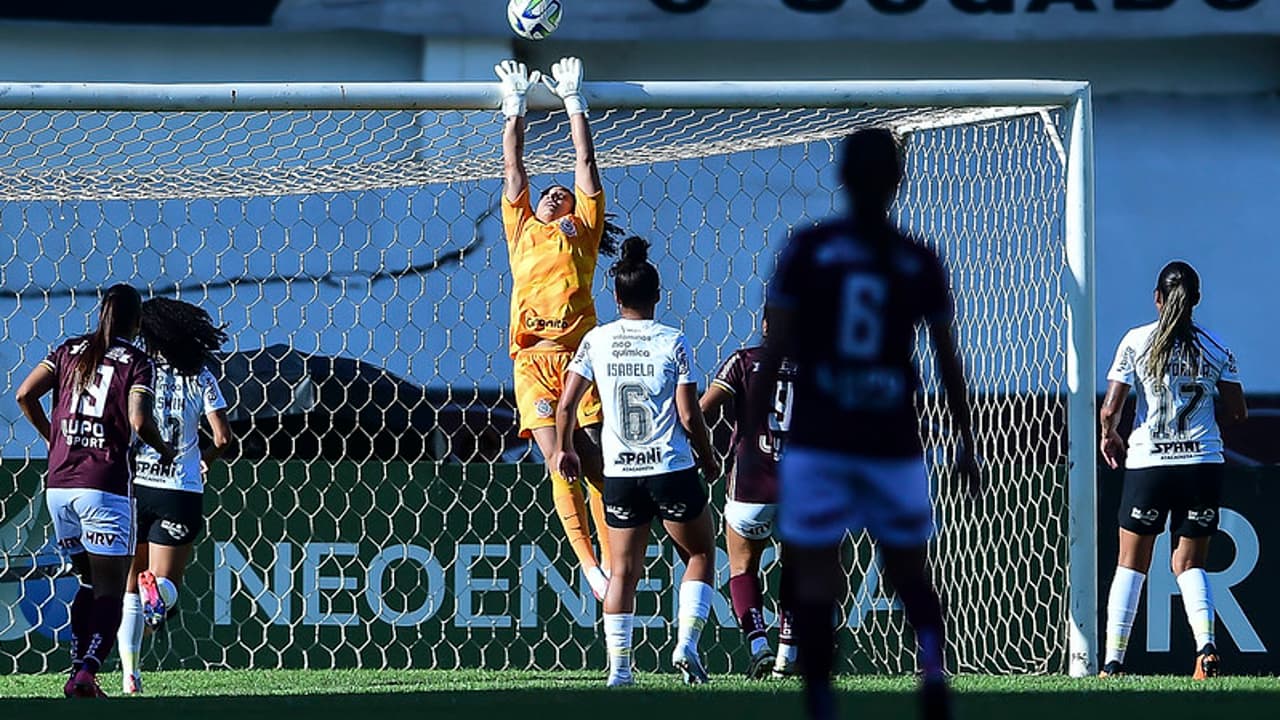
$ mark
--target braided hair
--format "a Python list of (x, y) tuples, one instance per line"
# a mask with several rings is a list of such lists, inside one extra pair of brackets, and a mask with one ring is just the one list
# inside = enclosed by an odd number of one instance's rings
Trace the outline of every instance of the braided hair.
[(181, 375), (195, 375), (215, 360), (215, 353), (228, 338), (225, 324), (217, 325), (205, 310), (193, 304), (168, 298), (154, 298), (142, 304), (142, 317), (141, 334), (149, 352), (160, 357)]

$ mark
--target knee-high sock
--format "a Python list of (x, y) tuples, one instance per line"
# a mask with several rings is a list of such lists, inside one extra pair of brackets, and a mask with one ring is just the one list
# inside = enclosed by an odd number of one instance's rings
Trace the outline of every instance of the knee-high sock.
[(696, 652), (702, 630), (709, 615), (714, 591), (712, 587), (706, 583), (697, 580), (681, 582), (679, 593), (679, 600), (677, 612), (678, 620), (677, 632), (678, 640), (676, 653)]
[(1117, 566), (1110, 590), (1107, 608), (1106, 643), (1104, 663), (1115, 662), (1123, 663), (1131, 630), (1145, 579), (1145, 575), (1129, 568)]
[(98, 596), (93, 599), (89, 636), (84, 648), (82, 659), (85, 668), (93, 672), (98, 672), (113, 647), (120, 627), (123, 610), (123, 597), (116, 595), (111, 596)]
[(629, 678), (632, 673), (632, 630), (634, 617), (632, 613), (617, 614), (603, 613), (603, 620), (607, 650), (609, 658), (610, 677)]
[(605, 517), (605, 508), (603, 498), (603, 480), (587, 477), (587, 484), (588, 499), (600, 550), (599, 562), (607, 575), (609, 573), (610, 565), (611, 551), (608, 530)]
[(143, 636), (144, 627), (142, 603), (139, 594), (135, 592), (125, 594), (124, 598), (123, 609), (117, 640), (122, 673), (128, 675), (137, 672), (138, 668), (137, 658), (140, 652)]
[(733, 610), (752, 654), (768, 648), (763, 612), (763, 597), (759, 579), (755, 574), (747, 572), (730, 578), (729, 585)]
[(84, 648), (91, 631), (92, 610), (94, 594), (92, 586), (81, 585), (73, 599), (69, 609), (72, 635), (71, 652), (72, 668), (73, 672), (82, 665)]
[(1214, 624), (1215, 620), (1215, 610), (1206, 572), (1201, 568), (1193, 568), (1178, 575), (1176, 579), (1180, 589), (1188, 621), (1195, 638), (1197, 650), (1215, 642)]
[(566, 535), (579, 562), (585, 568), (590, 568), (598, 565), (593, 549), (586, 521), (587, 513), (583, 492), (580, 483), (570, 481), (558, 473), (552, 473), (551, 478), (554, 503)]

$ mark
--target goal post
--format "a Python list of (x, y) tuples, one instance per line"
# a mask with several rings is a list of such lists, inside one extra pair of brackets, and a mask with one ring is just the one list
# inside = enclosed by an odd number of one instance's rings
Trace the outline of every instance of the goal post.
[[(240, 441), (235, 458), (210, 470), (206, 506), (210, 526), (188, 574), (181, 610), (143, 659), (151, 667), (508, 667), (581, 670), (603, 662), (596, 604), (579, 581), (534, 454), (513, 438), (511, 372), (505, 344), (509, 282), (496, 200), (501, 191), (500, 92), (496, 83), (0, 84), (0, 367), (13, 388), (58, 339), (90, 328), (99, 288), (118, 281), (204, 305), (233, 335), (221, 380)], [(936, 574), (948, 605), (951, 665), (960, 672), (1088, 674), (1096, 666), (1097, 608), (1092, 118), (1087, 82), (1003, 81), (605, 82), (584, 86), (609, 210), (624, 227), (651, 240), (666, 290), (658, 315), (685, 326), (703, 382), (730, 351), (757, 342), (764, 283), (787, 232), (844, 209), (833, 166), (841, 138), (860, 126), (888, 125), (905, 141), (908, 174), (895, 210), (898, 221), (941, 252), (949, 268), (990, 493), (972, 504), (940, 480), (952, 441), (926, 342), (918, 354), (926, 379), (919, 401), (937, 498)], [(0, 466), (0, 672), (61, 670), (68, 595), (40, 491), (45, 448), (11, 408)], [(850, 586), (840, 635), (847, 670), (901, 672), (915, 669), (905, 619), (879, 581), (872, 548), (864, 536), (849, 543)], [(571, 180), (572, 150), (559, 100), (540, 87), (530, 93), (526, 163), (535, 187)], [(678, 557), (655, 545), (643, 591), (637, 663), (642, 670), (666, 667)], [(725, 594), (718, 598), (703, 646), (713, 671), (742, 665), (742, 646)], [(602, 320), (615, 313), (602, 271), (594, 287)], [(778, 570), (770, 554), (766, 585), (776, 591)], [(722, 553), (717, 584), (728, 580)], [(719, 508), (724, 486), (710, 488)]]

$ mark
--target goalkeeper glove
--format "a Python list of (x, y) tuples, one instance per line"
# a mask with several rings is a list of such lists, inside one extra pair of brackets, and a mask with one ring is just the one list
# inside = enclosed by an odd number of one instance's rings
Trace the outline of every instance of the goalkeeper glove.
[(501, 88), (503, 93), (502, 112), (505, 117), (523, 117), (526, 112), (526, 94), (530, 87), (540, 79), (540, 74), (536, 69), (531, 73), (527, 72), (526, 66), (513, 60), (506, 60), (495, 66), (495, 72), (500, 80)]
[(581, 60), (574, 57), (565, 57), (551, 67), (550, 77), (544, 76), (543, 81), (555, 94), (562, 98), (567, 112), (571, 115), (576, 114), (586, 114), (588, 110), (587, 102), (581, 91), (583, 69)]

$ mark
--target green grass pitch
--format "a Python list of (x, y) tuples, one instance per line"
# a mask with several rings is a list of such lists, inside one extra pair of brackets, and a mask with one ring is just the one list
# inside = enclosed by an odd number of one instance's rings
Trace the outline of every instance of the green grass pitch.
[[(282, 720), (295, 717), (310, 720), (387, 720), (391, 718), (493, 720), (536, 718), (622, 720), (723, 720), (800, 718), (799, 681), (752, 682), (736, 677), (716, 676), (710, 685), (686, 689), (675, 676), (640, 675), (637, 688), (606, 690), (600, 673), (509, 671), (297, 671), (160, 671), (146, 676), (146, 697), (115, 698), (98, 704), (86, 715), (85, 701), (60, 699), (63, 676), (0, 676), (0, 718), (51, 720), (62, 718), (177, 720)], [(1054, 677), (1006, 677), (962, 676), (956, 679), (958, 720), (1100, 720), (1107, 718), (1171, 720), (1181, 718), (1234, 720), (1280, 718), (1280, 678), (1230, 677), (1198, 683), (1187, 678), (1131, 676), (1108, 681)], [(853, 676), (840, 678), (843, 717), (870, 720), (915, 717), (912, 679), (903, 677)], [(119, 674), (104, 674), (104, 689), (117, 696)]]

